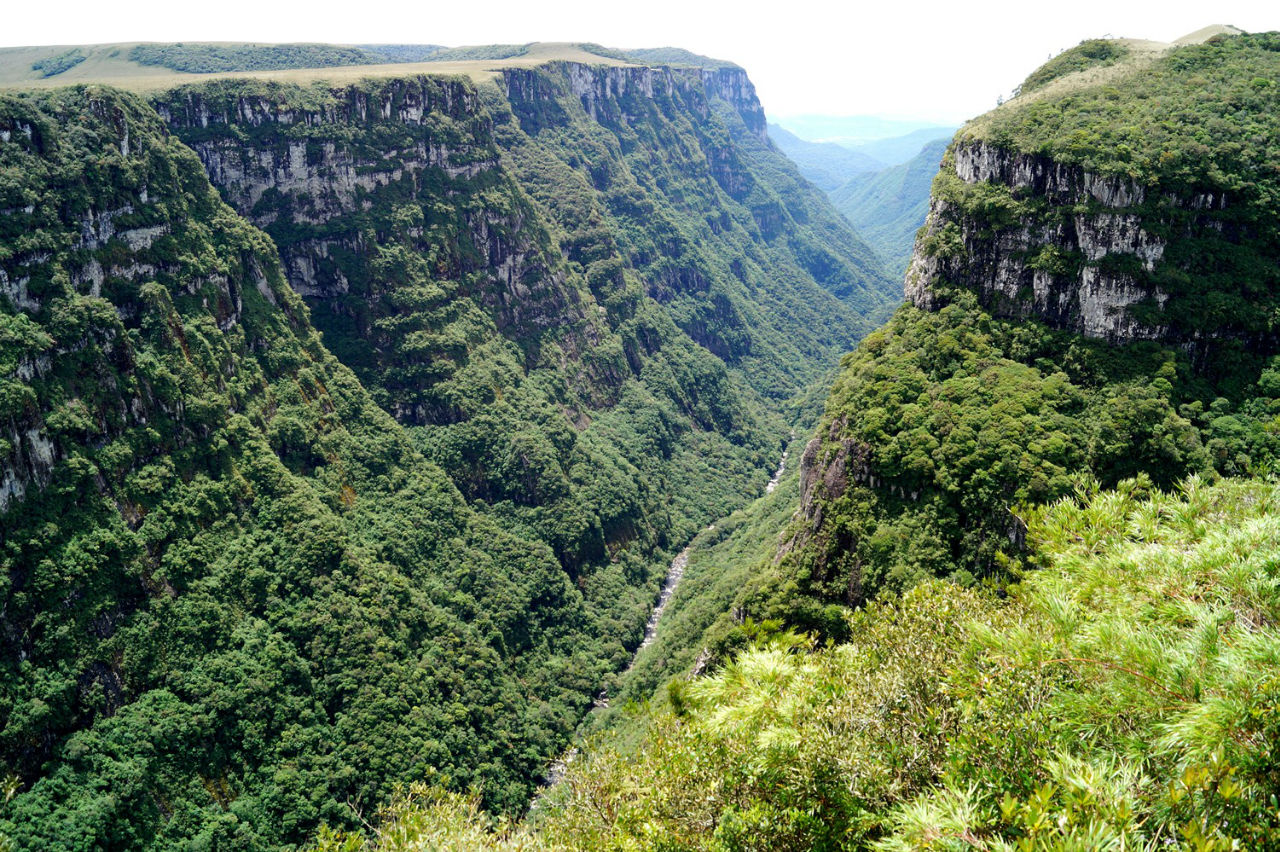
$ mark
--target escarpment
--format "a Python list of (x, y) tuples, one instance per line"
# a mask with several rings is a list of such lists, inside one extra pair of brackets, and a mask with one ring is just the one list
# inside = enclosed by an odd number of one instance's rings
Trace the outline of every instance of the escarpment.
[[(174, 132), (197, 152), (226, 200), (275, 239), (292, 286), (304, 297), (330, 348), (379, 391), (399, 419), (412, 425), (465, 420), (475, 408), (448, 390), (483, 342), (510, 341), (520, 349), (525, 370), (556, 360), (589, 405), (609, 404), (624, 377), (616, 363), (599, 358), (628, 319), (610, 306), (626, 288), (612, 271), (613, 286), (601, 290), (607, 263), (632, 270), (645, 290), (690, 338), (730, 365), (751, 362), (761, 367), (742, 374), (760, 390), (789, 382), (833, 342), (837, 350), (865, 330), (856, 316), (884, 305), (890, 288), (873, 256), (769, 146), (755, 90), (742, 70), (554, 64), (502, 71), (497, 100), (464, 82), (416, 78), (340, 87), (213, 83), (176, 90), (154, 101)], [(784, 305), (790, 313), (811, 316), (800, 339), (779, 328), (772, 315)], [(600, 216), (589, 257), (578, 237), (584, 205)], [(633, 374), (655, 341), (629, 343), (622, 334)], [(574, 206), (555, 196), (586, 178)], [(494, 121), (515, 118), (495, 134)]]
[[(1280, 303), (1280, 243), (1273, 189), (1277, 174), (1270, 144), (1276, 96), (1271, 83), (1275, 34), (1226, 35), (1170, 50), (1156, 58), (1119, 64), (1111, 83), (1093, 82), (1087, 73), (1056, 83), (1052, 94), (1018, 97), (960, 130), (935, 182), (931, 211), (907, 277), (907, 295), (918, 306), (933, 310), (967, 290), (996, 317), (1043, 322), (1050, 327), (1117, 344), (1148, 340), (1186, 352), (1200, 373), (1221, 373), (1238, 352), (1264, 357), (1278, 346), (1273, 312)], [(1218, 94), (1211, 99), (1195, 98), (1208, 87)]]
[[(564, 63), (563, 68), (572, 94), (581, 99), (583, 108), (594, 121), (606, 121), (627, 116), (626, 101), (631, 97), (674, 99), (677, 95), (691, 100), (693, 113), (703, 119), (709, 118), (712, 99), (718, 99), (729, 105), (738, 115), (746, 129), (763, 142), (767, 141), (766, 119), (752, 83), (744, 70), (735, 68), (614, 67)], [(538, 89), (528, 87), (531, 72), (509, 68), (504, 73), (507, 89), (526, 99)]]
[[(908, 303), (843, 362), (816, 436), (802, 457), (802, 504), (778, 554), (777, 586), (800, 588), (804, 598), (855, 603), (882, 590), (902, 590), (930, 576), (999, 583), (1024, 554), (1023, 509), (1067, 496), (1084, 480), (1110, 487), (1131, 476), (1166, 487), (1185, 474), (1241, 474), (1277, 456), (1273, 422), (1280, 385), (1280, 247), (1273, 140), (1277, 127), (1277, 35), (1235, 35), (1177, 48), (1118, 69), (1104, 84), (1085, 73), (1056, 85), (1052, 94), (1019, 97), (962, 128), (944, 157), (904, 285)], [(745, 612), (766, 616), (789, 592), (746, 600)], [(796, 619), (824, 630), (822, 619), (800, 606)]]
[[(190, 152), (164, 138), (158, 117), (136, 101), (110, 94), (85, 100), (86, 122), (106, 138), (102, 165), (117, 177), (106, 192), (83, 167), (68, 163), (59, 114), (7, 102), (0, 120), (8, 161), (23, 167), (22, 184), (9, 190), (33, 202), (4, 210), (0, 235), (7, 243), (0, 264), (0, 292), (17, 312), (6, 317), (0, 379), (4, 389), (4, 434), (0, 449), (0, 512), (50, 484), (58, 464), (76, 456), (80, 446), (107, 447), (132, 430), (163, 426), (169, 447), (194, 443), (209, 429), (163, 375), (147, 369), (139, 336), (156, 335), (186, 350), (190, 346), (173, 304), (197, 302), (213, 330), (262, 346), (261, 330), (242, 321), (246, 301), (266, 300), (294, 325), (302, 322), (296, 303), (284, 298), (269, 249), (216, 220), (217, 196), (198, 190), (204, 176)], [(210, 226), (229, 243), (225, 252), (200, 265), (185, 264), (183, 252), (197, 233)], [(229, 370), (222, 356), (210, 355), (197, 369)]]
[[(610, 257), (635, 274), (647, 292), (687, 335), (731, 365), (746, 367), (745, 379), (766, 392), (795, 383), (795, 368), (809, 362), (827, 340), (859, 336), (867, 326), (845, 308), (867, 316), (892, 301), (892, 287), (873, 254), (841, 218), (767, 141), (753, 87), (741, 70), (601, 67), (566, 63), (531, 69), (504, 69), (495, 107), (503, 149), (510, 153), (514, 172), (560, 227), (577, 234), (563, 244), (572, 259), (603, 271), (600, 261)], [(582, 225), (581, 205), (587, 206), (611, 235), (607, 246)], [(783, 330), (782, 314), (798, 320), (803, 331)], [(559, 197), (569, 192), (582, 203), (574, 210)]]
[(411, 423), (447, 422), (463, 413), (434, 388), (468, 363), (470, 347), (503, 335), (531, 349), (550, 341), (576, 353), (600, 342), (594, 315), (569, 277), (548, 230), (500, 162), (489, 119), (470, 83), (419, 77), (372, 84), (310, 91), (269, 85), (213, 85), (175, 91), (157, 101), (157, 110), (200, 157), (214, 185), (239, 212), (273, 236), (292, 286), (311, 306), (313, 318), (333, 348), (367, 380), (389, 393), (388, 404), (401, 420)]
[(1235, 336), (1256, 342), (1256, 330), (1239, 327), (1234, 318), (1223, 317), (1220, 325), (1187, 327), (1176, 310), (1166, 312), (1172, 292), (1163, 282), (1191, 272), (1168, 247), (1183, 241), (1218, 239), (1227, 252), (1247, 239), (1234, 220), (1227, 191), (1172, 192), (1123, 175), (1103, 175), (1041, 155), (1021, 153), (980, 140), (957, 141), (943, 163), (927, 219), (905, 279), (906, 297), (919, 308), (936, 309), (956, 287), (971, 290), (994, 315), (1016, 319), (1036, 319), (1056, 328), (1115, 343), (1155, 339), (1191, 347), (1207, 338)]

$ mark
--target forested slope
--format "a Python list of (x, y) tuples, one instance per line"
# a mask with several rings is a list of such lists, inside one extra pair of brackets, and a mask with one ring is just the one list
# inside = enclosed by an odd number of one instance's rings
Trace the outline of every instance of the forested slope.
[[(506, 71), (495, 87), (417, 77), (338, 88), (219, 82), (181, 89), (155, 99), (171, 127), (198, 152), (223, 196), (273, 237), (328, 346), (353, 369), (382, 405), (414, 429), (419, 445), (471, 499), (481, 500), (502, 522), (548, 541), (571, 573), (620, 560), (643, 574), (650, 549), (676, 545), (760, 487), (782, 444), (781, 403), (805, 388), (893, 302), (891, 285), (872, 256), (835, 213), (759, 135), (762, 114), (744, 72), (560, 65)], [(612, 577), (603, 596), (626, 594)]]
[(548, 547), (501, 531), (472, 512), (449, 481), (321, 345), (304, 307), (284, 282), (271, 242), (220, 203), (193, 154), (169, 135), (145, 103), (110, 90), (74, 90), (4, 103), (5, 279), (11, 306), (5, 314), (6, 481), (3, 758), (22, 788), (5, 812), (6, 829), (23, 848), (82, 848), (106, 838), (124, 848), (202, 837), (270, 845), (302, 836), (319, 820), (350, 819), (345, 801), (374, 803), (399, 779), (427, 769), (460, 784), (480, 783), (495, 804), (522, 802), (532, 775), (571, 729), (609, 661), (598, 652), (602, 635)]
[[(427, 849), (560, 850), (650, 849), (949, 850), (974, 847), (1001, 850), (1160, 848), (1212, 850), (1273, 848), (1280, 839), (1280, 822), (1274, 809), (1280, 654), (1274, 556), (1280, 541), (1275, 482), (1190, 480), (1174, 493), (1154, 492), (1147, 481), (1129, 480), (1112, 492), (1086, 492), (1027, 516), (1035, 566), (1005, 599), (931, 580), (897, 600), (870, 604), (852, 617), (850, 642), (825, 648), (794, 634), (779, 634), (675, 692), (671, 707), (652, 715), (647, 734), (636, 749), (597, 748), (579, 757), (532, 825), (494, 828), (466, 799), (419, 786), (398, 799), (362, 848), (384, 852)], [(344, 848), (332, 837), (320, 849)]]
[[(1262, 849), (1280, 844), (1276, 763), (1280, 652), (1275, 475), (1280, 369), (1273, 303), (1280, 291), (1274, 204), (1280, 185), (1276, 93), (1280, 37), (1262, 34), (1226, 37), (1127, 58), (1091, 45), (1040, 70), (1023, 95), (963, 129), (945, 156), (907, 280), (910, 301), (845, 359), (802, 465), (798, 510), (772, 559), (759, 560), (762, 535), (741, 521), (724, 537), (759, 561), (721, 621), (701, 633), (707, 652), (636, 719), (648, 728), (640, 739), (590, 741), (527, 824), (494, 826), (468, 800), (423, 785), (406, 792), (363, 839), (327, 835), (320, 847), (551, 849)], [(677, 628), (694, 634), (707, 620), (687, 606)], [(722, 588), (708, 582), (707, 599), (725, 601)], [(766, 500), (749, 517), (769, 516)]]
[(935, 181), (930, 216), (907, 275), (908, 304), (846, 359), (828, 401), (825, 419), (806, 454), (801, 513), (785, 558), (768, 583), (805, 590), (781, 608), (814, 599), (858, 604), (883, 590), (904, 590), (929, 576), (1002, 582), (1005, 561), (1023, 548), (1018, 505), (1057, 500), (1086, 472), (1106, 486), (1143, 472), (1165, 487), (1192, 472), (1236, 475), (1267, 468), (1276, 454), (1278, 337), (1273, 306), (1280, 293), (1280, 252), (1274, 212), (1280, 181), (1275, 84), (1280, 58), (1275, 34), (1221, 37), (1116, 68), (1120, 75), (1016, 99), (960, 130)]
[(4, 97), (0, 105), (0, 260), (3, 606), (0, 610), (0, 769), (14, 795), (0, 807), (0, 830), (22, 848), (165, 848), (183, 843), (275, 849), (304, 841), (321, 824), (352, 827), (398, 784), (422, 779), (451, 790), (478, 790), (486, 809), (518, 812), (602, 684), (634, 648), (671, 549), (763, 488), (787, 434), (788, 399), (808, 388), (893, 300), (891, 285), (838, 216), (763, 139), (760, 108), (742, 71), (635, 69), (621, 82), (590, 66), (560, 65), (510, 75), (483, 93), (456, 79), (409, 78), (338, 87), (216, 82), (151, 99), (94, 86)]
[(895, 275), (904, 273), (912, 255), (916, 234), (924, 222), (928, 211), (931, 184), (949, 140), (941, 137), (928, 143), (909, 161), (878, 172), (856, 176), (843, 185), (830, 191), (829, 196), (834, 206), (844, 214), (884, 261), (888, 270)]

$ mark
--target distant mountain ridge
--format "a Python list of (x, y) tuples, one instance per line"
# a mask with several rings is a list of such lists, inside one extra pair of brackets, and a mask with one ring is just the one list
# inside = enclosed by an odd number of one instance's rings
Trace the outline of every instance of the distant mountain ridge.
[[(925, 222), (932, 177), (955, 128), (939, 127), (918, 128), (900, 136), (878, 139), (858, 145), (811, 141), (800, 137), (779, 123), (769, 123), (769, 134), (775, 145), (795, 163), (805, 177), (825, 192), (833, 203), (884, 261), (891, 275), (899, 277), (905, 272), (917, 229)], [(887, 122), (880, 127), (894, 127)], [(868, 120), (867, 127), (877, 126)]]
[(859, 144), (847, 144), (851, 149), (883, 162), (888, 166), (895, 166), (908, 162), (920, 154), (923, 147), (940, 139), (950, 139), (959, 127), (940, 125), (912, 131), (902, 135), (867, 141)]
[(672, 47), (617, 49), (591, 43), (571, 42), (479, 45), (452, 47), (433, 44), (363, 44), (208, 42), (135, 42), (127, 43), (0, 48), (0, 87), (67, 84), (75, 82), (105, 82), (129, 88), (163, 88), (195, 75), (256, 74), (292, 71), (295, 79), (331, 79), (340, 68), (349, 79), (352, 72), (387, 76), (387, 65), (405, 66), (403, 73), (450, 73), (488, 76), (488, 72), (514, 64), (529, 66), (557, 60), (630, 65), (742, 70), (737, 64)]
[(813, 142), (802, 138), (776, 123), (770, 123), (768, 129), (770, 137), (776, 146), (794, 162), (806, 178), (824, 191), (829, 192), (845, 184), (855, 175), (879, 171), (886, 167), (886, 163), (866, 154), (832, 142)]
[(951, 138), (932, 139), (911, 160), (874, 173), (858, 175), (842, 186), (827, 194), (833, 203), (885, 262), (888, 270), (893, 276), (901, 276), (906, 271), (918, 230), (923, 224), (928, 213), (930, 187)]
[(802, 114), (798, 115), (774, 115), (774, 121), (804, 139), (812, 141), (831, 142), (853, 147), (878, 140), (899, 137), (930, 128), (949, 127), (954, 128), (960, 126), (957, 122), (934, 119), (902, 119), (873, 115), (857, 115)]

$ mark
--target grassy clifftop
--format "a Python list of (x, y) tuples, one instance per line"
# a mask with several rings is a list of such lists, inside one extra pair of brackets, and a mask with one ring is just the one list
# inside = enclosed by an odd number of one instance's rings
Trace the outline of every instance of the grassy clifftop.
[(245, 76), (303, 83), (321, 80), (336, 82), (416, 74), (459, 75), (478, 81), (490, 79), (502, 68), (530, 67), (560, 60), (613, 65), (652, 65), (709, 68), (737, 68), (735, 64), (674, 48), (619, 50), (586, 43), (539, 43), (458, 47), (415, 45), (256, 44), (224, 42), (161, 43), (131, 42), (96, 45), (76, 45), (0, 48), (0, 87), (26, 88), (98, 82), (136, 91), (155, 91), (195, 80)]

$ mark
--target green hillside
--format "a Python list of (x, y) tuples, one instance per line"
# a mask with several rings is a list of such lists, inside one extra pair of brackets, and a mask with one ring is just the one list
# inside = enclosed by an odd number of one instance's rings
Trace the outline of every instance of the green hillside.
[[(907, 278), (908, 303), (845, 358), (794, 483), (799, 510), (771, 549), (768, 498), (699, 537), (690, 555), (690, 587), (667, 645), (650, 646), (631, 682), (665, 683), (649, 705), (626, 708), (625, 735), (589, 740), (525, 825), (493, 827), (466, 800), (422, 785), (407, 792), (360, 841), (364, 848), (621, 849), (1264, 849), (1280, 844), (1276, 755), (1280, 647), (1276, 633), (1276, 444), (1280, 359), (1271, 301), (1280, 285), (1272, 205), (1280, 178), (1273, 79), (1280, 78), (1276, 34), (1232, 35), (1209, 31), (1204, 42), (1132, 50), (1112, 64), (1040, 73), (1049, 80), (962, 129), (946, 152)], [(699, 557), (726, 578), (691, 568)]]
[(5, 270), (21, 270), (19, 299), (4, 311), (6, 472), (29, 478), (7, 491), (3, 530), (5, 671), (0, 702), (4, 762), (21, 791), (6, 807), (1, 822), (19, 848), (86, 848), (106, 838), (123, 847), (168, 846), (183, 840), (269, 846), (303, 836), (319, 822), (347, 821), (345, 801), (375, 803), (424, 760), (456, 785), (482, 784), (495, 804), (522, 802), (531, 773), (560, 746), (608, 661), (586, 649), (608, 638), (544, 543), (503, 531), (471, 510), (456, 489), (323, 346), (282, 276), (272, 243), (221, 203), (196, 159), (139, 99), (100, 88), (3, 101), (5, 209), (36, 199), (39, 204), (5, 216)]
[(416, 849), (581, 850), (626, 848), (947, 850), (951, 849), (1270, 848), (1280, 840), (1280, 818), (1274, 810), (1280, 647), (1271, 622), (1280, 612), (1272, 563), (1280, 541), (1275, 482), (1235, 481), (1212, 486), (1192, 479), (1174, 493), (1154, 492), (1146, 482), (1130, 481), (1114, 492), (1085, 493), (1027, 517), (1035, 568), (1003, 599), (933, 581), (894, 601), (869, 606), (852, 617), (850, 643), (820, 648), (793, 634), (779, 634), (673, 694), (672, 707), (653, 715), (645, 739), (634, 752), (602, 748), (576, 760), (536, 826), (493, 832), (464, 799), (417, 788), (396, 802), (365, 848), (387, 852)]
[[(1272, 86), (1253, 84), (1280, 73), (1273, 35), (1263, 33), (1181, 47), (1126, 77), (1117, 100), (1113, 83), (1007, 105), (961, 130), (934, 185), (934, 212), (919, 242), (907, 285), (912, 302), (844, 362), (813, 451), (817, 478), (839, 468), (846, 482), (814, 488), (805, 514), (824, 516), (818, 530), (797, 532), (794, 575), (820, 596), (857, 600), (882, 588), (905, 588), (930, 575), (1001, 580), (1004, 554), (1017, 553), (1020, 534), (1010, 506), (1051, 501), (1069, 492), (1073, 478), (1086, 471), (1108, 486), (1144, 471), (1165, 487), (1190, 472), (1238, 474), (1267, 467), (1274, 457), (1276, 338), (1270, 303), (1280, 291), (1272, 199), (1280, 182), (1267, 141), (1277, 129)], [(1083, 281), (1116, 306), (1069, 308)], [(1061, 174), (1060, 182), (1010, 187), (1000, 175)], [(957, 172), (959, 160), (990, 163), (993, 177), (963, 179)], [(1208, 85), (1216, 95), (1189, 102), (1189, 91)], [(1114, 230), (1116, 220), (1134, 223), (1128, 237)], [(1086, 320), (1100, 330), (1087, 336), (1076, 331)], [(1159, 256), (1146, 246), (1169, 238)], [(1207, 195), (1226, 199), (1208, 210)]]
[(907, 162), (884, 170), (855, 177), (845, 184), (828, 192), (831, 201), (884, 261), (890, 274), (896, 277), (905, 272), (914, 247), (916, 233), (925, 221), (931, 184), (950, 139), (938, 139), (925, 145), (917, 155)]
[[(353, 829), (401, 784), (420, 781), (478, 795), (489, 813), (519, 813), (611, 674), (626, 666), (672, 554), (700, 529), (761, 493), (787, 437), (792, 397), (807, 392), (892, 303), (893, 286), (837, 213), (763, 140), (763, 113), (740, 69), (625, 69), (602, 65), (504, 69), (480, 90), (467, 79), (407, 76), (342, 85), (215, 81), (141, 97), (98, 85), (23, 93), (0, 100), (0, 318), (2, 566), (0, 772), (11, 794), (0, 808), (0, 832), (18, 848), (293, 848), (324, 826)], [(672, 87), (662, 99), (646, 93), (655, 77)]]
[[(1280, 454), (1280, 92), (1280, 35), (1214, 27), (1172, 43), (1089, 41), (1035, 71), (1014, 98), (908, 163), (845, 186), (846, 219), (785, 153), (741, 67), (674, 48), (620, 51), (593, 45), (99, 45), (1, 49), (0, 130), (0, 849), (551, 850), (1264, 849), (1280, 846), (1280, 618), (1276, 462)], [(653, 635), (645, 624), (673, 563), (683, 574)]]

